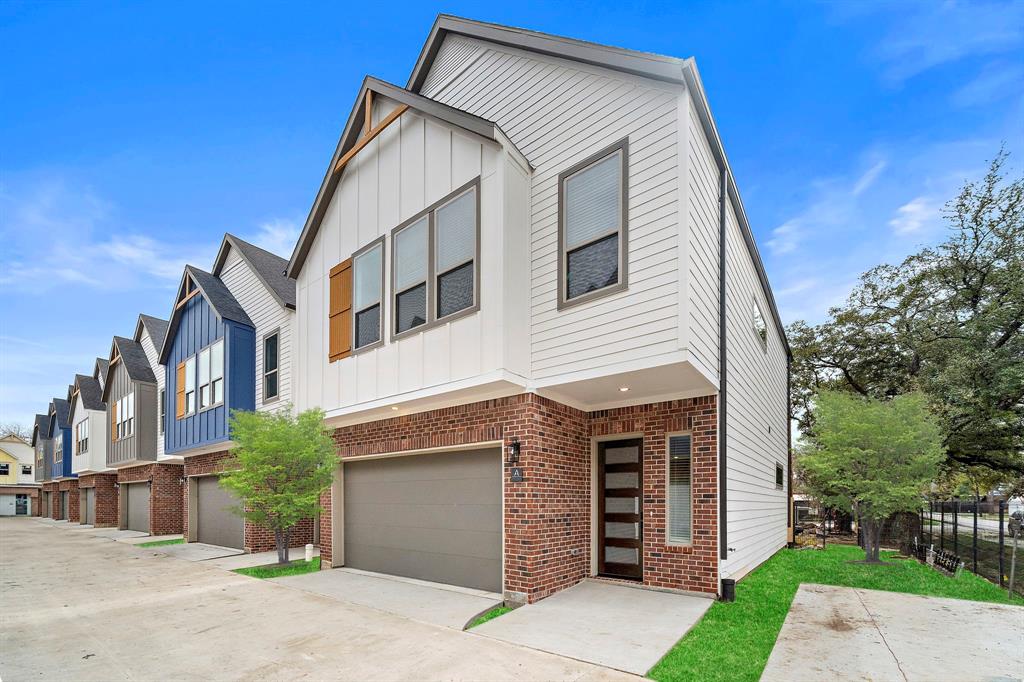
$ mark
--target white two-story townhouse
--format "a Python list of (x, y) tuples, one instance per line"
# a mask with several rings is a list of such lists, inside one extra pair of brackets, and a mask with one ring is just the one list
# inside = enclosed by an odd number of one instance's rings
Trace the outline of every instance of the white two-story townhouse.
[(715, 595), (723, 578), (738, 579), (786, 544), (788, 517), (788, 347), (768, 282), (693, 59), (675, 59), (445, 16), (436, 21), (405, 88), (365, 79), (289, 263), (288, 274), (297, 280), (295, 407), (321, 407), (334, 431), (341, 460), (320, 526), (322, 562), (501, 592), (509, 599), (533, 602), (590, 576), (632, 580), (645, 585)]
[[(239, 502), (219, 485), (219, 475), (230, 462), (230, 417), (232, 410), (276, 410), (289, 408), (292, 400), (291, 343), (295, 303), (295, 282), (285, 276), (286, 260), (227, 233), (223, 240), (210, 273), (187, 265), (159, 358), (164, 367), (168, 409), (162, 418), (164, 433), (164, 456), (180, 457), (184, 466), (184, 532), (186, 540), (255, 551), (269, 550), (275, 546), (272, 532), (242, 519), (232, 511)], [(294, 547), (315, 541), (315, 524), (311, 518), (300, 522), (289, 540)]]
[(79, 523), (101, 527), (118, 526), (117, 506), (116, 473), (107, 463), (108, 427), (106, 404), (103, 399), (103, 383), (108, 365), (105, 359), (97, 358), (91, 375), (76, 375), (69, 399), (70, 408), (69, 419), (72, 437), (72, 472), (78, 476), (79, 500)]
[(41, 512), (40, 498), (41, 484), (36, 482), (35, 471), (35, 452), (32, 445), (15, 433), (0, 434), (0, 516), (38, 516)]

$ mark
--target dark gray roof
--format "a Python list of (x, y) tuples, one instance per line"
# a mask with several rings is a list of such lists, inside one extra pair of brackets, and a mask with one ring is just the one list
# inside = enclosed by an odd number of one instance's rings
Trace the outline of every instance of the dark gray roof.
[(105, 358), (96, 358), (96, 362), (94, 368), (94, 377), (101, 382), (105, 382), (107, 371), (109, 367), (109, 361)]
[[(128, 338), (116, 336), (113, 339), (113, 344), (121, 358), (120, 362), (124, 365), (129, 377), (134, 381), (139, 381), (156, 384), (155, 375), (143, 348), (138, 342)], [(106, 401), (109, 392), (110, 376), (117, 366), (112, 363), (108, 369), (107, 379), (104, 383), (102, 399)]]
[(56, 426), (59, 428), (66, 428), (69, 426), (68, 422), (70, 407), (68, 401), (60, 398), (54, 398), (52, 403), (54, 414), (56, 418)]
[(140, 314), (137, 322), (135, 339), (139, 340), (140, 327), (144, 326), (158, 352), (162, 348), (169, 323), (165, 320), (144, 314)]
[(76, 375), (76, 385), (84, 407), (90, 410), (104, 410), (105, 406), (99, 381), (89, 375)]
[(48, 438), (49, 422), (49, 415), (37, 414), (35, 415), (32, 442), (32, 446), (35, 447), (38, 438), (41, 437), (44, 439)]
[[(210, 273), (190, 265), (186, 265), (182, 281), (188, 276), (192, 278), (202, 295), (220, 318), (247, 325), (251, 327), (255, 326), (244, 310), (221, 280)], [(160, 351), (159, 360), (161, 364), (166, 362), (179, 322), (182, 309), (175, 304), (169, 323), (166, 335)]]
[(336, 149), (287, 267), (288, 277), (297, 277), (307, 256), (325, 214), (332, 195), (343, 173), (335, 172), (336, 165), (341, 157), (358, 142), (364, 128), (365, 108), (363, 103), (369, 90), (454, 126), (459, 127), (513, 149), (522, 159), (523, 163), (530, 163), (518, 150), (496, 123), (368, 75), (364, 80)]
[(230, 234), (226, 234), (216, 258), (212, 274), (219, 277), (226, 260), (229, 248), (235, 248), (280, 305), (294, 310), (296, 305), (295, 280), (288, 277), (285, 273), (288, 264), (287, 260)]

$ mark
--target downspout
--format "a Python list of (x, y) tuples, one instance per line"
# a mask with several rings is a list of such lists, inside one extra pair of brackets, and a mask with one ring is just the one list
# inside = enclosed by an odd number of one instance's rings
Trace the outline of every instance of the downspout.
[(721, 560), (727, 560), (729, 554), (727, 534), (727, 364), (726, 337), (727, 311), (726, 290), (726, 251), (727, 171), (723, 162), (720, 179), (719, 234), (720, 242), (719, 265), (719, 378), (720, 388), (717, 408), (719, 425), (718, 434), (718, 481), (719, 501), (718, 526)]
[(786, 444), (787, 454), (787, 509), (788, 543), (791, 547), (795, 539), (795, 531), (793, 515), (793, 496), (792, 489), (793, 475), (792, 471), (793, 459), (793, 453), (791, 439), (791, 429), (792, 425), (791, 412), (791, 371), (792, 357), (791, 353), (787, 352), (786, 412), (787, 434)]

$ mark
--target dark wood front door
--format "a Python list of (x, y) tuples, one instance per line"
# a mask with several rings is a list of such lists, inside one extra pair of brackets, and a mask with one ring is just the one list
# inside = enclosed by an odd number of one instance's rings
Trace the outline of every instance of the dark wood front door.
[(643, 496), (642, 439), (601, 442), (598, 447), (598, 571), (600, 575), (640, 580), (642, 576)]

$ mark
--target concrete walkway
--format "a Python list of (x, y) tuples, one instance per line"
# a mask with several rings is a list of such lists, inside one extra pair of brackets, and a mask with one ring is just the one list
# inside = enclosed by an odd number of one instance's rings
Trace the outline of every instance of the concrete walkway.
[(802, 584), (793, 602), (760, 681), (779, 682), (830, 680), (895, 680), (930, 682), (936, 680), (1020, 680), (1024, 673), (1024, 607), (851, 588)]
[(120, 538), (118, 541), (133, 545), (137, 545), (152, 542), (172, 540), (180, 540), (183, 536), (180, 534), (171, 534), (167, 535), (153, 535), (134, 537)]
[(500, 604), (503, 600), (502, 595), (483, 591), (343, 568), (273, 579), (273, 581), (288, 587), (326, 596), (338, 600), (371, 608), (423, 622), (461, 630), (476, 616)]
[(607, 582), (587, 580), (534, 604), (522, 607), (474, 628), (474, 633), (641, 675), (653, 667), (678, 640), (700, 620), (713, 603), (713, 599), (644, 589)]
[[(207, 563), (226, 570), (263, 566), (277, 563), (277, 552), (274, 550), (265, 552), (235, 554), (223, 557), (208, 559)], [(306, 554), (304, 548), (292, 548), (289, 555), (291, 561), (302, 560)], [(314, 548), (313, 557), (319, 556), (319, 549)]]
[(180, 562), (167, 555), (77, 533), (55, 533), (42, 524), (0, 517), (0, 570), (4, 583), (0, 598), (0, 679), (11, 680), (217, 680), (567, 680), (592, 682), (631, 679), (621, 673), (446, 628), (421, 623), (375, 610), (227, 572), (202, 562)]
[(199, 562), (244, 554), (243, 550), (218, 546), (202, 543), (183, 543), (180, 544), (146, 548), (140, 548), (161, 553), (179, 559), (192, 562)]

